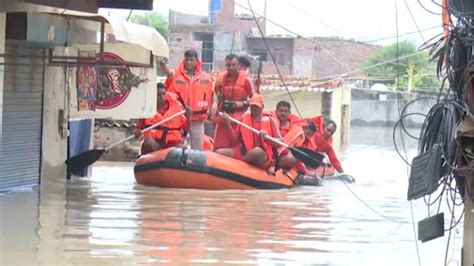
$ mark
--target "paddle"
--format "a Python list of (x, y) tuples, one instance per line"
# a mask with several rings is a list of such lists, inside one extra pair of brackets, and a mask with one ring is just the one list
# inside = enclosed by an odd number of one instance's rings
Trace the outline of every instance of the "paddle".
[[(304, 147), (294, 147), (287, 144), (277, 139), (267, 135), (265, 138), (272, 141), (277, 144), (290, 150), (293, 156), (298, 160), (302, 162), (307, 166), (313, 168), (317, 168), (322, 164), (323, 156), (321, 153), (312, 150)], [(259, 132), (258, 130), (236, 119), (229, 116), (228, 119), (232, 122), (244, 127), (258, 134)], [(223, 112), (219, 112), (220, 115), (223, 115)]]
[[(68, 167), (69, 171), (73, 171), (81, 169), (86, 167), (92, 164), (100, 158), (104, 152), (114, 147), (135, 137), (136, 136), (132, 135), (124, 139), (114, 143), (105, 148), (101, 149), (96, 149), (87, 151), (79, 154), (67, 159), (65, 162)], [(160, 121), (140, 131), (142, 134), (159, 126), (164, 123), (177, 117), (185, 113), (185, 110), (183, 110), (177, 113), (176, 113), (171, 116), (167, 117)]]

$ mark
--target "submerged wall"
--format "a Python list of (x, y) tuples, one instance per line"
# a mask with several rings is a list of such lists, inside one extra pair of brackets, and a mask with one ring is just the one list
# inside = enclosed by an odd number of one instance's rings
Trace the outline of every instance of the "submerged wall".
[[(436, 101), (434, 98), (426, 99), (423, 97), (436, 97), (436, 93), (415, 93), (411, 94), (403, 92), (398, 93), (391, 91), (378, 91), (363, 89), (352, 89), (351, 95), (352, 99), (351, 104), (351, 125), (358, 126), (393, 126), (399, 119), (400, 113), (406, 104), (415, 99), (421, 99), (412, 103), (407, 111), (410, 113), (421, 113), (426, 114)], [(421, 126), (425, 117), (419, 116), (409, 116), (404, 121), (407, 126)]]

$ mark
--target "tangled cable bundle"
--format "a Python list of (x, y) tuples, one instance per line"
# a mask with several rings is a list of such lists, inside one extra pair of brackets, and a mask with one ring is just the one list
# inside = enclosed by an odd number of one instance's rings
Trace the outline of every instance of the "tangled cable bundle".
[[(462, 219), (464, 210), (455, 214), (455, 206), (463, 206), (465, 180), (459, 173), (465, 173), (474, 174), (474, 156), (465, 153), (459, 146), (457, 133), (459, 126), (467, 115), (474, 121), (473, 104), (469, 105), (469, 97), (474, 98), (474, 87), (469, 83), (473, 82), (474, 74), (466, 81), (466, 68), (473, 64), (472, 48), (474, 44), (474, 0), (448, 0), (446, 9), (455, 22), (450, 23), (448, 33), (441, 37), (437, 36), (421, 46), (422, 50), (429, 50), (431, 58), (437, 62), (437, 74), (442, 83), (437, 96), (430, 98), (437, 101), (426, 114), (408, 112), (408, 107), (417, 101), (426, 100), (427, 97), (418, 98), (406, 104), (400, 114), (400, 118), (394, 127), (393, 136), (394, 145), (401, 158), (409, 165), (407, 155), (402, 155), (395, 137), (398, 130), (404, 147), (403, 135), (418, 140), (418, 154), (423, 154), (431, 150), (436, 146), (441, 147), (442, 158), (441, 173), (438, 184), (438, 190), (423, 198), (428, 208), (428, 216), (440, 213), (443, 197), (450, 213), (450, 225), (444, 230), (449, 232), (445, 261), (446, 263), (451, 233), (451, 229), (455, 228)], [(404, 124), (404, 120), (413, 115), (423, 116), (424, 120), (419, 137), (409, 133)], [(468, 162), (468, 166), (460, 166), (456, 154), (460, 154)], [(472, 195), (472, 191), (466, 190), (468, 195)]]

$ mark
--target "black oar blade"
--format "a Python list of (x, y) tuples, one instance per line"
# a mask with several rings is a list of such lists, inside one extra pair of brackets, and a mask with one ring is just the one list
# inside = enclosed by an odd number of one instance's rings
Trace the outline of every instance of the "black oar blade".
[(316, 168), (320, 166), (322, 164), (324, 156), (320, 153), (304, 147), (289, 147), (289, 148), (293, 155), (296, 159), (302, 162), (307, 166), (311, 168)]
[(66, 160), (65, 162), (68, 167), (69, 171), (75, 171), (87, 167), (97, 161), (102, 155), (105, 151), (104, 149), (100, 149), (98, 150), (91, 150), (81, 153)]

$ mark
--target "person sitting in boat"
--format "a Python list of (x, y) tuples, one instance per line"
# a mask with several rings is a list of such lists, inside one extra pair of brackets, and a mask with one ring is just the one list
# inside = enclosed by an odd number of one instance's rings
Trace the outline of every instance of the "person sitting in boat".
[(299, 117), (291, 113), (291, 105), (288, 101), (282, 100), (277, 103), (276, 110), (272, 113), (276, 121), (280, 131), (282, 135), (282, 137), (285, 137), (295, 124), (302, 122), (303, 120)]
[(169, 121), (158, 127), (143, 134), (142, 135), (141, 130), (158, 122), (165, 118), (175, 114), (183, 109), (183, 108), (175, 93), (167, 92), (163, 83), (157, 83), (157, 112), (152, 118), (143, 118), (139, 119), (133, 133), (137, 139), (144, 139), (141, 148), (141, 154), (145, 154), (157, 150), (176, 146), (182, 143), (183, 128), (186, 124), (186, 119), (184, 115), (178, 117)]
[(206, 151), (213, 151), (214, 149), (214, 139), (211, 137), (205, 134), (204, 137), (203, 146), (203, 150)]
[[(298, 184), (313, 185), (321, 185), (321, 179), (316, 172), (316, 169), (311, 168), (307, 167), (304, 163), (300, 162), (296, 162), (296, 168), (301, 176), (301, 180), (299, 180)], [(317, 130), (317, 126), (313, 121), (309, 120), (305, 120), (302, 124), (304, 135), (304, 140), (301, 144), (301, 146), (314, 151), (319, 149), (314, 141), (313, 137)]]
[[(236, 158), (253, 165), (266, 169), (268, 169), (273, 166), (275, 162), (275, 158), (274, 154), (278, 154), (277, 149), (280, 145), (265, 138), (268, 135), (274, 138), (281, 140), (281, 136), (276, 123), (270, 113), (264, 113), (263, 108), (264, 108), (263, 97), (259, 94), (255, 94), (250, 100), (250, 112), (245, 113), (241, 118), (241, 122), (242, 122), (260, 131), (261, 133), (257, 134), (242, 126), (239, 126), (235, 132), (236, 136), (230, 136), (239, 139), (242, 143), (236, 148), (226, 148), (217, 150), (216, 152), (227, 156)], [(291, 155), (289, 154), (283, 158), (280, 159), (281, 167), (285, 169), (290, 168), (296, 163)], [(229, 114), (224, 114), (223, 117), (227, 118)]]
[[(328, 142), (327, 136), (331, 137), (335, 130), (334, 131), (333, 130), (331, 135), (330, 135), (326, 133), (322, 133), (320, 129), (313, 135), (313, 139), (317, 147), (317, 151), (324, 153), (328, 156), (329, 161), (332, 165), (338, 172), (343, 173), (343, 169), (341, 164), (332, 146), (333, 145)], [(335, 129), (335, 122), (331, 120), (328, 121), (333, 123), (334, 127)], [(330, 131), (333, 126), (330, 126)], [(325, 132), (326, 130), (327, 129), (322, 130)], [(330, 140), (331, 140), (332, 143), (332, 137)], [(330, 124), (329, 122), (328, 125)]]
[(198, 57), (198, 51), (191, 49), (184, 52), (184, 58), (176, 70), (169, 70), (164, 62), (160, 60), (160, 67), (168, 75), (166, 83), (169, 91), (177, 94), (179, 99), (187, 111), (186, 115), (189, 121), (190, 133), (190, 138), (191, 148), (197, 150), (203, 150), (204, 132), (204, 122), (208, 117), (213, 99), (213, 81), (210, 75), (202, 70), (202, 64)]
[[(246, 71), (239, 71), (239, 64), (237, 55), (233, 54), (230, 54), (225, 57), (226, 70), (219, 75), (216, 82), (215, 90), (217, 110), (221, 112), (225, 112), (234, 118), (239, 120), (249, 107), (249, 100), (253, 95), (253, 88)], [(214, 120), (216, 124), (214, 140), (214, 149), (227, 148), (233, 147), (238, 144), (236, 140), (231, 140), (228, 136), (230, 130), (236, 130), (239, 125), (230, 122), (217, 116)]]
[(332, 145), (333, 141), (332, 135), (333, 136), (337, 129), (337, 125), (333, 120), (327, 119), (329, 120), (325, 120), (324, 125), (322, 128), (322, 135), (327, 142), (331, 145)]

